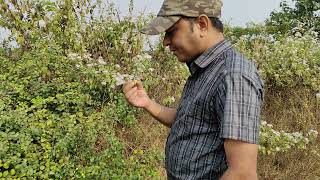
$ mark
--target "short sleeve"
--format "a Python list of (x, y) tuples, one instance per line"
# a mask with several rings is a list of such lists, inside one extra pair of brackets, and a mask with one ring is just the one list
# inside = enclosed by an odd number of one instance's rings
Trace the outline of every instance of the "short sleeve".
[(220, 130), (220, 138), (238, 140), (254, 144), (258, 144), (259, 140), (259, 128), (260, 122), (259, 118), (263, 99), (263, 86), (260, 81), (256, 81), (252, 78), (244, 74), (240, 73), (228, 73), (218, 87), (217, 92), (214, 98), (215, 100), (215, 107), (218, 115)]

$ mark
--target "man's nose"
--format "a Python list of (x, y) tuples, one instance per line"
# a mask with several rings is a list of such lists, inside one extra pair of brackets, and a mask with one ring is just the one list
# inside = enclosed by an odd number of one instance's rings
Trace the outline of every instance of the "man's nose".
[(170, 45), (170, 38), (166, 35), (165, 34), (163, 41), (163, 46), (165, 47)]

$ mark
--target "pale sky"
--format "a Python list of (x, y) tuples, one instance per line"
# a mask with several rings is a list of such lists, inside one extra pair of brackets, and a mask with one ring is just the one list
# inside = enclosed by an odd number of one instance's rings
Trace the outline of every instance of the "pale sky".
[[(251, 22), (262, 23), (267, 18), (274, 9), (279, 10), (279, 5), (282, 0), (222, 0), (224, 5), (222, 11), (222, 19), (224, 22), (234, 26), (245, 26), (247, 22)], [(163, 0), (134, 0), (134, 12), (140, 12), (144, 10), (148, 13), (153, 12), (151, 13), (157, 14), (162, 4)], [(128, 8), (129, 0), (108, 0), (115, 3), (122, 13), (126, 14)], [(287, 2), (291, 2), (291, 0), (287, 0)]]
[[(222, 18), (223, 22), (233, 26), (246, 26), (247, 23), (252, 22), (259, 23), (263, 23), (264, 21), (270, 14), (274, 9), (278, 10), (281, 0), (223, 0)], [(145, 13), (152, 13), (157, 14), (162, 4), (163, 0), (133, 0), (134, 4), (134, 13), (136, 14), (139, 12), (145, 11)], [(104, 0), (110, 2), (114, 2), (119, 9), (122, 15), (126, 15), (128, 10), (129, 0)], [(0, 41), (2, 41), (3, 37), (8, 34), (0, 28)], [(288, 2), (292, 2), (291, 0), (287, 0)]]

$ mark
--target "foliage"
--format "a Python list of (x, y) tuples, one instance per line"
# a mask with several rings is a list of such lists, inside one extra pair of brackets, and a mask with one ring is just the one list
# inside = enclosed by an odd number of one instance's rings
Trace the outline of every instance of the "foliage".
[(291, 88), (300, 85), (304, 85), (309, 87), (315, 91), (320, 91), (320, 50), (319, 41), (315, 39), (316, 34), (311, 31), (302, 36), (302, 35), (289, 36), (278, 39), (271, 35), (246, 36), (242, 36), (236, 45), (249, 59), (253, 59), (257, 64), (260, 70), (260, 72), (267, 85), (271, 87), (284, 87)]
[(274, 130), (272, 125), (267, 123), (266, 121), (262, 121), (261, 127), (260, 130), (260, 142), (259, 150), (262, 154), (266, 155), (275, 154), (278, 152), (287, 152), (292, 148), (294, 147), (298, 149), (306, 149), (307, 145), (311, 142), (315, 141), (318, 135), (318, 132), (314, 130), (310, 130), (305, 136), (300, 132), (288, 133), (282, 130), (281, 132)]
[[(180, 63), (162, 46), (161, 39), (154, 46), (150, 44), (149, 51), (145, 51), (148, 39), (138, 32), (148, 19), (142, 16), (132, 17), (133, 0), (129, 7), (129, 16), (120, 19), (117, 11), (112, 4), (105, 5), (100, 1), (75, 0), (59, 1), (44, 0), (38, 1), (14, 1), (0, 0), (0, 26), (11, 30), (11, 35), (4, 43), (0, 53), (0, 178), (67, 179), (142, 179), (159, 177), (158, 167), (162, 165), (163, 157), (162, 151), (153, 149), (154, 137), (147, 143), (138, 139), (146, 134), (136, 133), (143, 128), (147, 131), (154, 126), (146, 126), (142, 123), (151, 121), (142, 118), (146, 115), (127, 104), (122, 93), (121, 85), (128, 79), (142, 81), (151, 97), (168, 106), (173, 106), (177, 103), (186, 78), (189, 74), (188, 69)], [(295, 88), (302, 85), (319, 96), (320, 86), (320, 55), (319, 42), (314, 31), (307, 31), (301, 26), (297, 26), (304, 33), (280, 36), (268, 34), (270, 25), (266, 26), (252, 24), (246, 28), (226, 26), (226, 34), (246, 56), (256, 62), (268, 89)], [(266, 158), (283, 152), (289, 154), (296, 149), (307, 148), (317, 140), (317, 127), (312, 130), (292, 133), (277, 129), (263, 120), (260, 137), (260, 152)], [(10, 42), (17, 42), (17, 47), (9, 46)], [(121, 137), (124, 129), (129, 137)], [(161, 130), (155, 129), (160, 134), (166, 134)]]
[[(2, 57), (1, 66), (2, 72), (0, 76), (1, 81), (0, 90), (1, 99), (0, 128), (0, 159), (3, 165), (0, 169), (3, 177), (64, 178), (76, 178), (137, 177), (147, 177), (156, 175), (152, 167), (147, 168), (142, 164), (132, 163), (123, 153), (125, 147), (116, 136), (114, 127), (116, 123), (131, 124), (135, 121), (134, 110), (127, 105), (116, 85), (113, 76), (115, 70), (110, 66), (99, 64), (92, 66), (86, 66), (94, 59), (84, 59), (88, 64), (83, 63), (82, 60), (76, 60), (49, 53), (38, 54), (26, 53), (20, 61), (15, 63), (8, 59)], [(154, 155), (145, 157), (153, 159)]]
[(252, 24), (249, 24), (245, 27), (235, 27), (228, 25), (229, 24), (224, 25), (224, 33), (226, 37), (234, 43), (236, 43), (242, 35), (243, 36), (255, 36), (265, 34), (267, 34), (266, 29), (267, 28), (263, 25), (251, 23)]
[[(135, 126), (137, 110), (129, 106), (124, 99), (121, 88), (118, 83), (119, 76), (125, 72), (133, 73), (135, 78), (148, 79), (149, 75), (148, 70), (151, 61), (150, 56), (140, 55), (142, 39), (134, 29), (139, 28), (145, 20), (139, 19), (136, 24), (132, 18), (125, 18), (116, 22), (116, 14), (103, 14), (103, 5), (98, 1), (94, 3), (89, 1), (1, 1), (1, 25), (11, 31), (11, 37), (6, 41), (17, 41), (18, 48), (4, 46), (0, 58), (0, 98), (1, 111), (0, 116), (0, 177), (9, 178), (19, 178), (24, 177), (45, 179), (49, 178), (58, 179), (72, 178), (83, 179), (97, 179), (114, 178), (121, 179), (128, 177), (135, 179), (157, 176), (156, 167), (162, 157), (152, 152), (152, 149), (143, 150), (144, 156), (128, 156), (125, 152), (127, 147), (117, 136), (116, 126)], [(110, 13), (115, 12), (111, 4), (106, 12)], [(132, 62), (138, 66), (131, 66)]]
[[(320, 2), (317, 0), (293, 0), (294, 4), (293, 8), (287, 1), (282, 1), (280, 5), (281, 9), (279, 12), (275, 11), (272, 12), (269, 19), (266, 20), (266, 24), (269, 32), (272, 34), (279, 34), (277, 35), (288, 34), (303, 33), (307, 30), (311, 29), (319, 34), (320, 32)], [(299, 28), (300, 24), (302, 24), (304, 28)]]

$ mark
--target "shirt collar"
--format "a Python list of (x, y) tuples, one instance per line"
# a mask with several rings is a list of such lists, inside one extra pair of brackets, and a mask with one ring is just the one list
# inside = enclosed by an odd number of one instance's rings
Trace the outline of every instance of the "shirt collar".
[(191, 74), (191, 75), (193, 74), (199, 69), (207, 67), (208, 65), (217, 60), (220, 55), (224, 52), (232, 47), (231, 43), (227, 40), (223, 40), (218, 43), (214, 45), (208, 49), (198, 57), (187, 64), (188, 67)]

